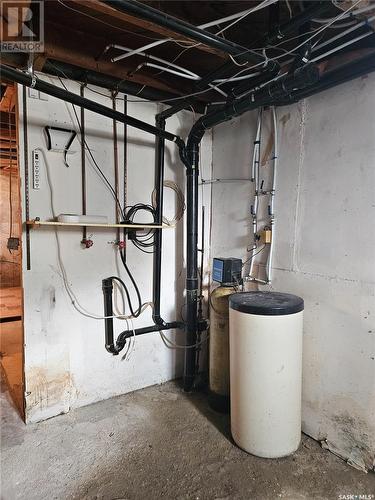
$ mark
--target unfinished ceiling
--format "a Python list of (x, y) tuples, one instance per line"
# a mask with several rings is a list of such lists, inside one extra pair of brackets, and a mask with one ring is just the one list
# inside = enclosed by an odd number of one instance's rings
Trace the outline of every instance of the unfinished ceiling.
[[(45, 51), (34, 55), (33, 69), (94, 84), (98, 76), (98, 84), (150, 99), (168, 101), (178, 96), (191, 96), (189, 102), (201, 111), (206, 103), (227, 101), (242, 95), (266, 80), (310, 60), (317, 60), (321, 72), (375, 54), (375, 38), (372, 25), (375, 5), (367, 0), (338, 2), (274, 1), (163, 1), (131, 2), (123, 0), (102, 1), (96, 0), (59, 0), (45, 3)], [(205, 33), (216, 34), (214, 42), (208, 37), (206, 41), (179, 30), (178, 20), (187, 22), (191, 27), (212, 24), (204, 29)], [(3, 62), (23, 69), (27, 68), (27, 54), (5, 54), (1, 57)], [(168, 41), (129, 56), (129, 52), (166, 38)], [(153, 15), (156, 9), (165, 15), (163, 25)], [(223, 18), (242, 12), (240, 17), (222, 23)], [(366, 60), (366, 71), (371, 70), (373, 65)], [(237, 48), (231, 54), (227, 49), (229, 45)], [(223, 47), (216, 42), (222, 39)], [(116, 60), (120, 56), (127, 56)]]

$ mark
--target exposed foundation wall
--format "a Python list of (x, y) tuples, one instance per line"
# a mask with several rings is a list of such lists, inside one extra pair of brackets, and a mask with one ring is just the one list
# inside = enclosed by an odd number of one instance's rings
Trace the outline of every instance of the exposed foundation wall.
[[(142, 336), (137, 338), (128, 360), (107, 353), (104, 346), (104, 321), (85, 317), (74, 309), (64, 288), (57, 253), (57, 244), (53, 228), (31, 229), (31, 270), (27, 270), (25, 259), (23, 263), (25, 302), (25, 352), (26, 418), (28, 422), (42, 420), (80, 406), (181, 376), (184, 355), (181, 349), (170, 350), (165, 347), (157, 333)], [(89, 311), (99, 316), (103, 315), (102, 278), (119, 274), (129, 284), (129, 280), (124, 274), (116, 248), (112, 242), (117, 238), (115, 229), (88, 229), (88, 235), (95, 243), (90, 249), (83, 249), (80, 243), (82, 236), (82, 229), (62, 228), (57, 232), (63, 263), (70, 283), (80, 303)], [(179, 319), (183, 308), (185, 271), (184, 256), (184, 222), (164, 231), (161, 314), (166, 321)], [(127, 204), (149, 203), (154, 184), (155, 140), (153, 136), (128, 127), (128, 151)], [(62, 153), (46, 152), (53, 191), (53, 202), (56, 213), (81, 213), (81, 161), (80, 144), (76, 137), (67, 158), (70, 167), (64, 166)], [(47, 148), (42, 127), (49, 125), (71, 128), (74, 117), (71, 106), (50, 97), (43, 100), (27, 96), (29, 163), (32, 150), (38, 147)], [(86, 111), (86, 139), (99, 165), (114, 185), (114, 160), (113, 125), (111, 120)], [(115, 210), (113, 199), (87, 157), (87, 214), (107, 215), (110, 222), (114, 222)], [(152, 255), (145, 255), (129, 243), (127, 247), (127, 262), (139, 286), (144, 303), (152, 299)], [(51, 219), (51, 199), (46, 174), (46, 165), (43, 159), (40, 191), (30, 189), (30, 218)], [(174, 144), (166, 143), (166, 179), (175, 180), (184, 190), (185, 171)], [(162, 109), (155, 104), (135, 101), (129, 97), (128, 114), (153, 124), (156, 113)], [(192, 113), (182, 112), (167, 121), (167, 130), (184, 136), (193, 124)], [(118, 150), (120, 170), (120, 199), (123, 200), (123, 124), (118, 124)], [(175, 207), (175, 197), (172, 191), (165, 189), (165, 216), (172, 218)], [(207, 134), (202, 150), (203, 164), (211, 168), (211, 140)], [(86, 89), (85, 96), (112, 107), (110, 99)], [(135, 328), (152, 324), (150, 308), (134, 324)], [(115, 320), (116, 335), (127, 328), (125, 321)], [(184, 341), (181, 333), (166, 332), (169, 337), (179, 343)], [(21, 142), (21, 173), (24, 177), (24, 150)], [(65, 81), (71, 91), (79, 92), (79, 85)], [(21, 131), (23, 124), (22, 87), (20, 89)], [(122, 110), (122, 101), (117, 101), (117, 109)], [(130, 293), (136, 305), (134, 290)], [(58, 79), (52, 79), (55, 84), (60, 85)], [(104, 89), (95, 89), (108, 95)]]
[[(375, 265), (374, 261), (375, 169), (375, 73), (307, 99), (299, 104), (277, 109), (280, 139), (279, 166), (277, 175), (275, 243), (272, 285), (263, 288), (299, 294), (305, 299), (303, 398), (303, 431), (323, 442), (328, 448), (359, 468), (372, 469), (375, 452)], [(251, 225), (249, 214), (253, 195), (252, 183), (247, 182), (212, 184), (212, 255), (246, 258), (246, 247), (252, 244)], [(253, 112), (213, 129), (213, 161), (215, 178), (250, 178), (250, 167), (257, 114)], [(266, 148), (269, 131), (266, 126), (263, 136)], [(265, 163), (261, 174), (269, 167)], [(261, 254), (255, 259), (262, 262)]]

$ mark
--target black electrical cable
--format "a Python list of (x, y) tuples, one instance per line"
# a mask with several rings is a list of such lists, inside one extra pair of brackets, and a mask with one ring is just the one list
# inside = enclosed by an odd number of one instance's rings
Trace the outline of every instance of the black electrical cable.
[(124, 266), (132, 282), (137, 295), (138, 304), (138, 308), (134, 312), (133, 306), (131, 300), (129, 291), (124, 281), (120, 278), (116, 276), (111, 276), (110, 279), (114, 280), (121, 284), (125, 292), (131, 315), (135, 318), (139, 316), (141, 313), (142, 307), (142, 303), (140, 293), (137, 285), (129, 269), (124, 261), (123, 262)]
[[(152, 254), (154, 250), (149, 251), (146, 249), (153, 249), (155, 242), (154, 243), (155, 229), (151, 229), (142, 234), (138, 234), (135, 232), (131, 239), (132, 243), (140, 250), (145, 253)], [(156, 222), (156, 214), (155, 210), (153, 206), (141, 203), (139, 203), (129, 207), (126, 207), (125, 208), (125, 221), (133, 224), (136, 214), (140, 211), (145, 211), (151, 214), (153, 218), (153, 222)]]

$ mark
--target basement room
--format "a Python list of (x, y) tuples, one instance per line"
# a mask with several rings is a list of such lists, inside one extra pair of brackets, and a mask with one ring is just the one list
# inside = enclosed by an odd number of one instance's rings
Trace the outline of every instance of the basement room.
[(1, 116), (0, 364), (1, 464), (0, 496), (2, 500), (98, 499), (113, 500), (267, 500), (280, 499), (375, 500), (375, 0), (1, 0), (0, 112)]

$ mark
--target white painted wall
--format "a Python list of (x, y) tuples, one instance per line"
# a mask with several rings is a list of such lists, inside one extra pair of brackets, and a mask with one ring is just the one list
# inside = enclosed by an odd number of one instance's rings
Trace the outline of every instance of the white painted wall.
[[(26, 414), (27, 422), (39, 421), (80, 406), (174, 378), (182, 374), (183, 350), (167, 350), (157, 334), (150, 334), (137, 338), (134, 349), (128, 361), (106, 352), (104, 346), (104, 321), (84, 317), (73, 308), (64, 289), (58, 264), (56, 239), (52, 228), (31, 229), (31, 271), (26, 270), (25, 230), (23, 236)], [(102, 278), (118, 273), (128, 282), (112, 243), (117, 234), (111, 229), (90, 229), (95, 246), (84, 250), (80, 244), (82, 234), (80, 229), (63, 228), (58, 230), (62, 257), (69, 281), (81, 304), (90, 311), (99, 315), (103, 314)], [(183, 294), (185, 274), (184, 257), (184, 226), (182, 222), (177, 228), (165, 230), (163, 248), (162, 316), (168, 321), (178, 319), (184, 302)], [(149, 203), (154, 181), (154, 137), (128, 127), (128, 205), (140, 202)], [(76, 153), (68, 155), (69, 168), (64, 166), (61, 153), (47, 152), (53, 190), (53, 199), (56, 213), (81, 213), (81, 167), (79, 142), (76, 138), (71, 148)], [(42, 129), (46, 124), (71, 128), (73, 115), (71, 106), (51, 97), (41, 100), (27, 97), (29, 163), (32, 150), (37, 147), (47, 148)], [(86, 139), (98, 163), (113, 185), (114, 181), (114, 151), (111, 120), (86, 111)], [(113, 199), (87, 158), (87, 213), (107, 215), (110, 221), (114, 221), (115, 212)], [(128, 264), (138, 282), (144, 302), (151, 299), (152, 285), (152, 256), (143, 254), (130, 243), (127, 252)], [(42, 185), (40, 191), (30, 190), (30, 218), (51, 219), (50, 193), (45, 174), (46, 166), (42, 163)], [(166, 179), (175, 180), (184, 190), (185, 172), (174, 144), (166, 143)], [(161, 109), (155, 104), (142, 102), (129, 98), (128, 113), (154, 125), (154, 116)], [(167, 121), (167, 130), (185, 136), (194, 121), (191, 113), (182, 112)], [(23, 207), (23, 221), (25, 219), (22, 94), (20, 86), (19, 97), (21, 118), (20, 143)], [(207, 134), (202, 149), (202, 162), (205, 168), (211, 169), (211, 138)], [(172, 191), (165, 190), (165, 215), (173, 216), (175, 201)], [(112, 107), (110, 99), (86, 89), (86, 97)], [(136, 328), (152, 324), (149, 310), (133, 323)], [(119, 124), (119, 165), (123, 162), (123, 126)], [(115, 320), (117, 334), (127, 328), (123, 321)], [(65, 80), (69, 90), (79, 93), (79, 85)], [(210, 190), (205, 189), (206, 206), (210, 208)], [(185, 339), (169, 332), (170, 337), (180, 343)], [(59, 80), (50, 78), (54, 83), (60, 85)], [(122, 103), (116, 104), (121, 111)], [(108, 95), (107, 91), (98, 89)]]
[[(294, 106), (279, 108), (280, 150), (276, 202), (276, 223), (272, 289), (298, 294), (305, 299), (303, 402), (303, 430), (315, 438), (325, 442), (325, 446), (360, 468), (372, 469), (375, 452), (375, 234), (374, 227), (375, 205), (375, 73), (314, 96)], [(252, 184), (244, 182), (212, 184), (212, 255), (246, 257), (246, 245), (252, 244), (249, 213), (252, 196)], [(214, 129), (213, 138), (213, 152), (214, 178), (249, 178), (251, 156), (255, 131), (256, 113), (252, 112)], [(268, 131), (266, 126), (263, 145), (267, 142)], [(267, 164), (261, 170), (266, 177)]]

